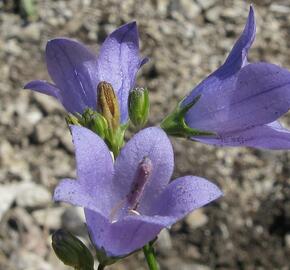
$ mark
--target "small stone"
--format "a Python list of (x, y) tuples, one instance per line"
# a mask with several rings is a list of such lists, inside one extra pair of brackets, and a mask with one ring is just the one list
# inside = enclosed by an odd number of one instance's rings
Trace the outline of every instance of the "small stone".
[(60, 228), (62, 224), (61, 223), (61, 218), (65, 210), (66, 209), (62, 207), (58, 207), (56, 208), (50, 208), (37, 210), (32, 212), (32, 215), (39, 225), (46, 227), (50, 229), (54, 229), (55, 230)]
[(201, 9), (198, 4), (197, 4), (193, 1), (184, 0), (180, 0), (180, 4), (182, 13), (189, 19), (192, 19), (199, 15), (201, 13)]
[(216, 2), (216, 0), (196, 0), (196, 1), (200, 6), (201, 8), (205, 10), (208, 9), (213, 6)]
[(40, 23), (33, 23), (29, 24), (24, 28), (23, 29), (20, 36), (20, 39), (27, 41), (39, 41), (41, 36), (41, 32), (42, 26)]
[(203, 209), (198, 209), (188, 215), (186, 218), (186, 224), (193, 230), (200, 227), (204, 226), (208, 221), (208, 217), (204, 214)]
[(11, 263), (12, 261), (14, 266), (15, 264), (16, 269), (21, 270), (33, 270), (37, 269), (46, 270), (53, 270), (54, 268), (42, 258), (32, 252), (24, 251), (26, 250), (21, 250), (20, 252), (14, 253), (12, 257), (11, 258)]
[(16, 186), (17, 194), (16, 201), (17, 205), (21, 206), (22, 207), (35, 207), (44, 206), (48, 205), (51, 201), (51, 195), (49, 191), (42, 186), (36, 184), (32, 182), (25, 182)]
[(221, 8), (217, 7), (210, 9), (206, 11), (205, 16), (206, 19), (211, 22), (217, 22), (219, 19), (221, 12)]
[(10, 185), (8, 186), (7, 184), (6, 186), (2, 185), (1, 187), (0, 185), (0, 196), (1, 200), (0, 207), (0, 222), (3, 216), (10, 207), (14, 200), (16, 195), (16, 193), (13, 187)]
[(162, 269), (171, 270), (169, 269), (187, 270), (193, 270), (191, 269), (198, 270), (210, 270), (210, 268), (204, 265), (198, 264), (191, 262), (190, 263), (182, 261), (183, 260), (176, 260), (176, 258), (172, 258), (165, 261), (163, 266)]
[(14, 56), (20, 56), (22, 52), (22, 50), (20, 46), (19, 46), (17, 41), (15, 40), (17, 39), (12, 39), (7, 41), (4, 48), (5, 52)]
[(59, 112), (63, 111), (63, 109), (59, 102), (55, 99), (52, 97), (45, 95), (37, 93), (35, 93), (34, 96), (34, 98), (36, 101), (44, 111), (48, 114), (54, 113), (55, 112)]
[(166, 229), (165, 229), (161, 231), (158, 236), (157, 243), (156, 243), (158, 251), (159, 251), (166, 254), (167, 252), (171, 250), (173, 246), (172, 243), (170, 234), (168, 230)]
[(35, 134), (37, 142), (42, 143), (46, 142), (47, 141), (53, 137), (55, 127), (48, 122), (48, 120), (46, 121), (45, 119), (39, 123), (36, 127), (35, 130)]

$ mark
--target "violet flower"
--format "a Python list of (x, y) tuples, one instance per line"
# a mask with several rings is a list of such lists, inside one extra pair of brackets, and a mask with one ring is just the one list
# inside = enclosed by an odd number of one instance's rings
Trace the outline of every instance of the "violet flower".
[(102, 81), (110, 83), (113, 87), (118, 97), (121, 116), (121, 123), (127, 122), (128, 116), (128, 111), (127, 107), (129, 91), (134, 87), (137, 71), (148, 59), (141, 59), (139, 55), (138, 30), (135, 22), (131, 22), (120, 27), (108, 36), (102, 45), (98, 56), (94, 55), (91, 51), (79, 42), (65, 38), (57, 38), (48, 42), (46, 48), (46, 61), (48, 72), (55, 85), (45, 81), (38, 80), (29, 82), (24, 88), (34, 90), (54, 97), (61, 102), (67, 111), (71, 113), (78, 113), (82, 114), (87, 107), (96, 110), (97, 93), (97, 86)]
[(85, 215), (91, 238), (98, 250), (103, 250), (109, 257), (118, 257), (126, 255), (142, 247), (157, 236), (160, 230), (173, 224), (195, 209), (205, 205), (221, 196), (221, 192), (218, 187), (207, 180), (193, 176), (187, 176), (179, 178), (169, 184), (174, 164), (172, 146), (167, 136), (161, 129), (153, 127), (145, 129), (136, 134), (124, 147), (114, 163), (108, 148), (101, 138), (86, 128), (78, 126), (71, 126), (76, 153), (77, 171), (77, 180), (63, 179), (55, 189), (54, 197), (55, 201), (63, 201), (85, 208)]
[(194, 140), (200, 141), (205, 143), (223, 146), (248, 146), (257, 148), (280, 149), (290, 149), (290, 131), (282, 127), (276, 120), (290, 109), (290, 72), (285, 69), (273, 64), (259, 62), (250, 64), (247, 59), (248, 52), (254, 40), (256, 28), (253, 8), (251, 5), (246, 25), (242, 34), (236, 43), (223, 65), (205, 79), (196, 87), (192, 91), (185, 99), (182, 104), (182, 107), (194, 100), (197, 96), (201, 96), (197, 103), (188, 111), (185, 117), (186, 124), (191, 128), (214, 132), (217, 136), (205, 137), (190, 137)]

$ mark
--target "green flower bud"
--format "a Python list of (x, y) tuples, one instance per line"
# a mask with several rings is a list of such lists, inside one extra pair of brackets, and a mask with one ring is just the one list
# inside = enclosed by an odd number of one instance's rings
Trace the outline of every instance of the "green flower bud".
[(129, 109), (129, 115), (130, 119), (134, 125), (135, 126), (139, 128), (142, 128), (146, 123), (148, 119), (150, 105), (149, 102), (149, 93), (147, 89), (141, 88), (136, 88), (130, 92), (129, 97), (129, 105), (128, 103)]
[(57, 257), (66, 265), (73, 267), (77, 270), (94, 270), (94, 261), (93, 257), (88, 249), (80, 240), (70, 233), (64, 230), (60, 229), (55, 232), (52, 236), (52, 246)]
[(80, 122), (82, 126), (86, 127), (91, 130), (97, 134), (103, 139), (107, 136), (108, 128), (108, 124), (105, 118), (99, 113), (89, 108), (87, 108), (84, 112), (81, 117)]

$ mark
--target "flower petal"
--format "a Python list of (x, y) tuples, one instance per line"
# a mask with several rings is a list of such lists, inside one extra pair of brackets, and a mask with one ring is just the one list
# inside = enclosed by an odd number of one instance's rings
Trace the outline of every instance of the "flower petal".
[(186, 117), (187, 124), (191, 127), (199, 129), (214, 131), (220, 135), (235, 131), (251, 128), (255, 126), (266, 124), (274, 121), (289, 110), (290, 106), (290, 72), (287, 70), (272, 64), (264, 63), (249, 64), (242, 69), (236, 76), (231, 76), (232, 80), (227, 79), (221, 84), (219, 93), (207, 91), (189, 112)]
[(246, 64), (247, 64), (247, 57), (248, 51), (250, 48), (255, 38), (256, 28), (254, 12), (252, 5), (251, 5), (247, 21), (244, 29), (243, 32), (235, 44), (225, 62), (219, 69), (219, 73), (233, 73), (237, 71), (241, 68)]
[(157, 200), (153, 203), (151, 210), (151, 214), (154, 218), (157, 214), (157, 220), (159, 216), (172, 218), (171, 224), (167, 224), (167, 226), (171, 225), (181, 219), (186, 215), (192, 211), (205, 205), (222, 196), (222, 192), (216, 185), (205, 179), (199, 177), (193, 176), (186, 176), (177, 179), (170, 183), (164, 191)]
[(46, 59), (48, 71), (52, 79), (60, 90), (63, 98), (63, 104), (67, 111), (73, 113), (77, 112), (82, 113), (86, 107), (96, 108), (97, 71), (96, 56), (89, 51), (85, 46), (76, 41), (64, 38), (57, 38), (48, 42), (46, 48)]
[[(93, 132), (83, 127), (77, 126), (71, 126), (71, 129), (73, 138), (73, 142), (75, 146), (77, 169), (77, 179), (76, 183), (69, 182), (65, 181), (59, 185), (56, 190), (60, 193), (59, 200), (62, 200), (62, 198), (70, 198), (72, 204), (76, 204), (75, 198), (78, 196), (83, 197), (87, 196), (93, 198), (94, 202), (93, 204), (89, 200), (89, 206), (85, 201), (84, 205), (78, 204), (78, 205), (89, 208), (94, 210), (99, 209), (99, 212), (108, 217), (115, 199), (118, 200), (112, 192), (113, 166), (113, 162), (109, 150), (103, 140)], [(79, 185), (82, 188), (78, 188)]]
[(232, 81), (235, 79), (230, 77), (237, 75), (236, 74), (247, 62), (247, 53), (255, 38), (256, 27), (254, 15), (254, 11), (251, 5), (246, 25), (241, 35), (235, 44), (226, 60), (224, 64), (211, 74), (192, 90), (192, 92), (187, 96), (183, 102), (183, 106), (193, 101), (195, 97), (201, 94), (204, 95), (209, 93), (210, 94), (220, 95), (223, 88), (223, 84), (228, 84), (227, 80)]
[(98, 208), (96, 203), (96, 199), (91, 197), (91, 196), (77, 180), (71, 179), (63, 179), (57, 186), (54, 191), (54, 195), (53, 197), (55, 201), (61, 201), (69, 203), (76, 206), (79, 206), (91, 209), (99, 212), (99, 208)]
[(153, 166), (152, 172), (148, 183), (147, 184), (139, 206), (140, 212), (145, 213), (152, 203), (153, 199), (159, 196), (168, 183), (173, 171), (173, 150), (170, 142), (164, 131), (159, 128), (151, 127), (153, 128), (147, 128), (137, 133), (125, 146), (121, 151), (115, 162), (115, 174), (114, 183), (115, 193), (119, 193), (119, 197), (125, 199), (131, 190), (133, 181), (139, 164), (143, 159), (144, 157), (148, 157), (151, 161)]
[(136, 22), (131, 22), (120, 27), (108, 36), (101, 47), (98, 59), (98, 71), (100, 80), (111, 83), (118, 96), (121, 115), (121, 122), (123, 123), (127, 121), (128, 117), (128, 104), (127, 106), (129, 92), (134, 86), (137, 72), (142, 64), (144, 64), (146, 60), (142, 61), (139, 55), (139, 44), (138, 31)]
[(44, 94), (49, 95), (56, 98), (57, 99), (61, 102), (60, 90), (54, 85), (46, 81), (40, 80), (35, 80), (28, 83), (24, 86), (24, 89), (30, 89)]
[(126, 219), (113, 223), (109, 223), (99, 214), (89, 210), (85, 210), (86, 220), (89, 229), (90, 235), (93, 242), (99, 249), (103, 248), (108, 256), (117, 257), (124, 256), (129, 254), (136, 250), (141, 248), (150, 241), (154, 239), (163, 227), (162, 225), (142, 220), (138, 216), (134, 217), (129, 217)]
[(239, 132), (234, 132), (220, 136), (216, 138), (203, 138), (201, 137), (192, 139), (199, 141), (203, 143), (211, 144), (221, 146), (246, 146), (256, 148), (276, 150), (290, 149), (290, 131), (278, 125), (276, 122), (270, 124), (256, 127), (246, 130)]

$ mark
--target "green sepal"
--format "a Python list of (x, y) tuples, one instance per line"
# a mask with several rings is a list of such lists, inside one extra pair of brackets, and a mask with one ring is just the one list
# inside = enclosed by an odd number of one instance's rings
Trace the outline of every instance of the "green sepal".
[(195, 136), (212, 136), (216, 134), (214, 132), (195, 129), (191, 128), (186, 124), (185, 120), (185, 116), (189, 109), (190, 109), (197, 103), (201, 96), (201, 95), (196, 96), (193, 101), (184, 106), (182, 106), (183, 99), (181, 102), (180, 101), (174, 111), (170, 114), (161, 122), (160, 127), (169, 135), (178, 137), (189, 138)]
[(82, 243), (79, 239), (69, 232), (62, 229), (58, 229), (52, 236), (52, 246), (54, 251), (57, 256), (64, 264), (72, 267), (76, 270), (94, 270), (94, 260), (92, 255), (88, 248)]
[(112, 152), (113, 152), (115, 158), (119, 153), (124, 144), (124, 138), (125, 132), (129, 125), (129, 123), (125, 123), (127, 124), (119, 125), (118, 128), (116, 130), (108, 129), (108, 133), (105, 139), (105, 141)]

